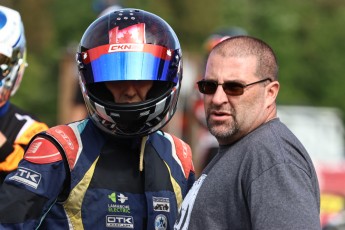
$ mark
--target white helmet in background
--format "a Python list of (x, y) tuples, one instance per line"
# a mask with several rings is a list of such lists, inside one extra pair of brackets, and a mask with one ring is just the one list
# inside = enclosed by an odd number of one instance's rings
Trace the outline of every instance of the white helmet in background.
[(8, 101), (11, 95), (12, 97), (19, 87), (23, 76), (24, 70), (27, 65), (26, 60), (26, 41), (25, 37), (23, 24), (19, 12), (9, 8), (0, 5), (0, 106), (4, 105)]

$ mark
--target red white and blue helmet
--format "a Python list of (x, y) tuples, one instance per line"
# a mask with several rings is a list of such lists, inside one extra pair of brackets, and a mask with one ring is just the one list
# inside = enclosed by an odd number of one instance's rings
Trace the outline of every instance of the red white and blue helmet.
[[(79, 80), (85, 103), (90, 117), (97, 126), (107, 133), (122, 137), (130, 137), (147, 135), (160, 129), (170, 120), (175, 112), (182, 80), (182, 51), (177, 37), (170, 25), (157, 15), (138, 9), (125, 8), (111, 12), (96, 19), (87, 29), (82, 37), (77, 55), (79, 74)], [(114, 102), (109, 90), (105, 86), (104, 82), (113, 81), (127, 81), (129, 80), (152, 80), (154, 83), (145, 101), (137, 103), (122, 104)]]
[(10, 96), (13, 96), (19, 87), (24, 73), (25, 67), (27, 66), (26, 59), (26, 41), (25, 37), (23, 24), (19, 12), (9, 8), (0, 5), (0, 107), (6, 103), (9, 100)]

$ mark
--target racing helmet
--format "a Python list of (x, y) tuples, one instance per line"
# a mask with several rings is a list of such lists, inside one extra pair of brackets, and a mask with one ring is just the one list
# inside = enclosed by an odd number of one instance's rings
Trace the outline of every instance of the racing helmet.
[(19, 87), (24, 73), (25, 67), (27, 66), (26, 59), (26, 41), (25, 37), (23, 24), (19, 12), (9, 8), (0, 5), (0, 107), (2, 106), (9, 100), (10, 96), (13, 96)]
[[(107, 133), (121, 137), (145, 136), (163, 127), (172, 117), (175, 112), (182, 81), (182, 51), (177, 36), (168, 23), (158, 16), (140, 9), (125, 8), (113, 11), (96, 19), (86, 30), (82, 37), (76, 57), (78, 65), (80, 86), (89, 116), (98, 127)], [(144, 101), (136, 103), (115, 103), (110, 91), (105, 86), (105, 82), (112, 81), (132, 81), (153, 80), (153, 85)]]

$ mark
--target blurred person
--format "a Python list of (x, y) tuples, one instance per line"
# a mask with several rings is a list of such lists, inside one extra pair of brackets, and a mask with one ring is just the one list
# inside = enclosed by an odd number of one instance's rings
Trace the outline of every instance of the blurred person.
[(174, 229), (263, 229), (267, 230), (302, 229), (314, 230), (321, 229), (319, 216), (320, 204), (320, 198), (318, 180), (314, 167), (309, 155), (301, 143), (291, 131), (277, 118), (276, 99), (280, 86), (278, 79), (278, 66), (276, 57), (271, 47), (261, 40), (248, 36), (235, 36), (218, 43), (212, 50), (207, 61), (204, 79), (198, 82), (198, 88), (204, 95), (204, 101), (207, 125), (211, 134), (215, 136), (219, 144), (218, 153), (206, 167), (187, 195), (183, 203), (179, 216)]
[[(190, 96), (192, 105), (190, 106), (192, 110), (191, 112), (197, 127), (196, 131), (193, 135), (197, 141), (197, 143), (193, 145), (193, 159), (195, 170), (196, 177), (200, 176), (202, 171), (206, 166), (212, 159), (218, 151), (218, 143), (215, 137), (208, 131), (206, 121), (203, 99), (203, 95), (195, 88), (191, 97)], [(232, 36), (243, 35), (247, 35), (247, 31), (240, 27), (234, 26), (229, 27), (223, 27), (219, 28), (212, 33), (208, 36), (204, 43), (204, 49), (205, 55), (204, 61), (206, 62), (209, 53), (215, 45), (223, 40)], [(198, 80), (201, 80), (204, 73), (200, 73)]]
[(68, 122), (78, 121), (86, 118), (88, 115), (87, 109), (84, 101), (82, 91), (81, 93), (79, 84), (76, 84), (75, 91), (72, 99), (73, 101), (72, 106), (70, 109), (70, 116), (67, 122), (70, 123)]
[(191, 149), (186, 143), (174, 136), (159, 130), (172, 118), (175, 111), (182, 80), (182, 52), (179, 41), (173, 29), (160, 16), (138, 9), (122, 9), (105, 15), (95, 20), (86, 30), (82, 37), (77, 55), (79, 78), (85, 103), (88, 110), (88, 118), (65, 125), (59, 125), (39, 134), (33, 139), (20, 164), (18, 170), (7, 177), (0, 191), (0, 228), (47, 229), (172, 229), (183, 199), (194, 182), (194, 172)]
[(24, 31), (24, 27), (19, 12), (4, 6), (0, 6), (0, 80), (0, 184), (2, 184), (7, 174), (17, 168), (19, 162), (22, 158), (26, 147), (32, 137), (37, 133), (48, 129), (47, 125), (41, 122), (32, 114), (21, 109), (10, 102), (10, 97), (14, 95), (19, 88), (25, 69), (27, 65), (26, 60), (26, 41)]

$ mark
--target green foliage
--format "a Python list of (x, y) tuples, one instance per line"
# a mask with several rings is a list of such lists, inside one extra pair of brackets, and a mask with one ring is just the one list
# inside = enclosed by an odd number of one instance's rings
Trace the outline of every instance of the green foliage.
[[(246, 29), (248, 33), (262, 39), (272, 46), (276, 52), (280, 67), (280, 74), (281, 90), (277, 101), (282, 104), (325, 106), (335, 106), (345, 112), (345, 91), (342, 84), (345, 80), (344, 72), (345, 32), (343, 25), (345, 18), (345, 2), (341, 0), (327, 0), (305, 1), (296, 0), (282, 1), (263, 0), (259, 1), (249, 0), (152, 0), (127, 0), (121, 2), (124, 7), (140, 8), (158, 14), (168, 22), (175, 30), (180, 40), (184, 53), (188, 53), (192, 56), (200, 56), (204, 55), (203, 44), (210, 33), (221, 27), (230, 26), (238, 26)], [(57, 105), (57, 93), (64, 93), (57, 90), (58, 82), (59, 63), (62, 55), (68, 47), (75, 49), (83, 33), (89, 24), (97, 17), (98, 13), (94, 6), (97, 0), (86, 0), (82, 1), (72, 0), (67, 1), (51, 0), (19, 0), (17, 1), (6, 1), (2, 4), (16, 8), (22, 13), (26, 31), (29, 55), (28, 60), (29, 66), (26, 72), (22, 86), (13, 100), (25, 108), (35, 113), (44, 120), (51, 124), (56, 123)]]
[(12, 99), (11, 97), (11, 102), (26, 110), (31, 112), (37, 116), (41, 120), (45, 122), (49, 125), (52, 125), (56, 123), (56, 109), (57, 90), (56, 86), (57, 82), (57, 74), (52, 75), (50, 69), (45, 67), (43, 59), (38, 57), (34, 55), (29, 54), (27, 58), (29, 64), (25, 71), (21, 86), (16, 93)]
[(54, 22), (54, 28), (57, 32), (56, 35), (57, 45), (60, 47), (68, 47), (71, 43), (78, 44), (84, 32), (97, 16), (99, 12), (97, 12), (93, 9), (92, 0), (83, 0), (82, 3), (78, 0), (69, 0), (67, 1), (54, 1), (54, 3), (50, 5), (49, 9), (52, 13), (52, 17)]

